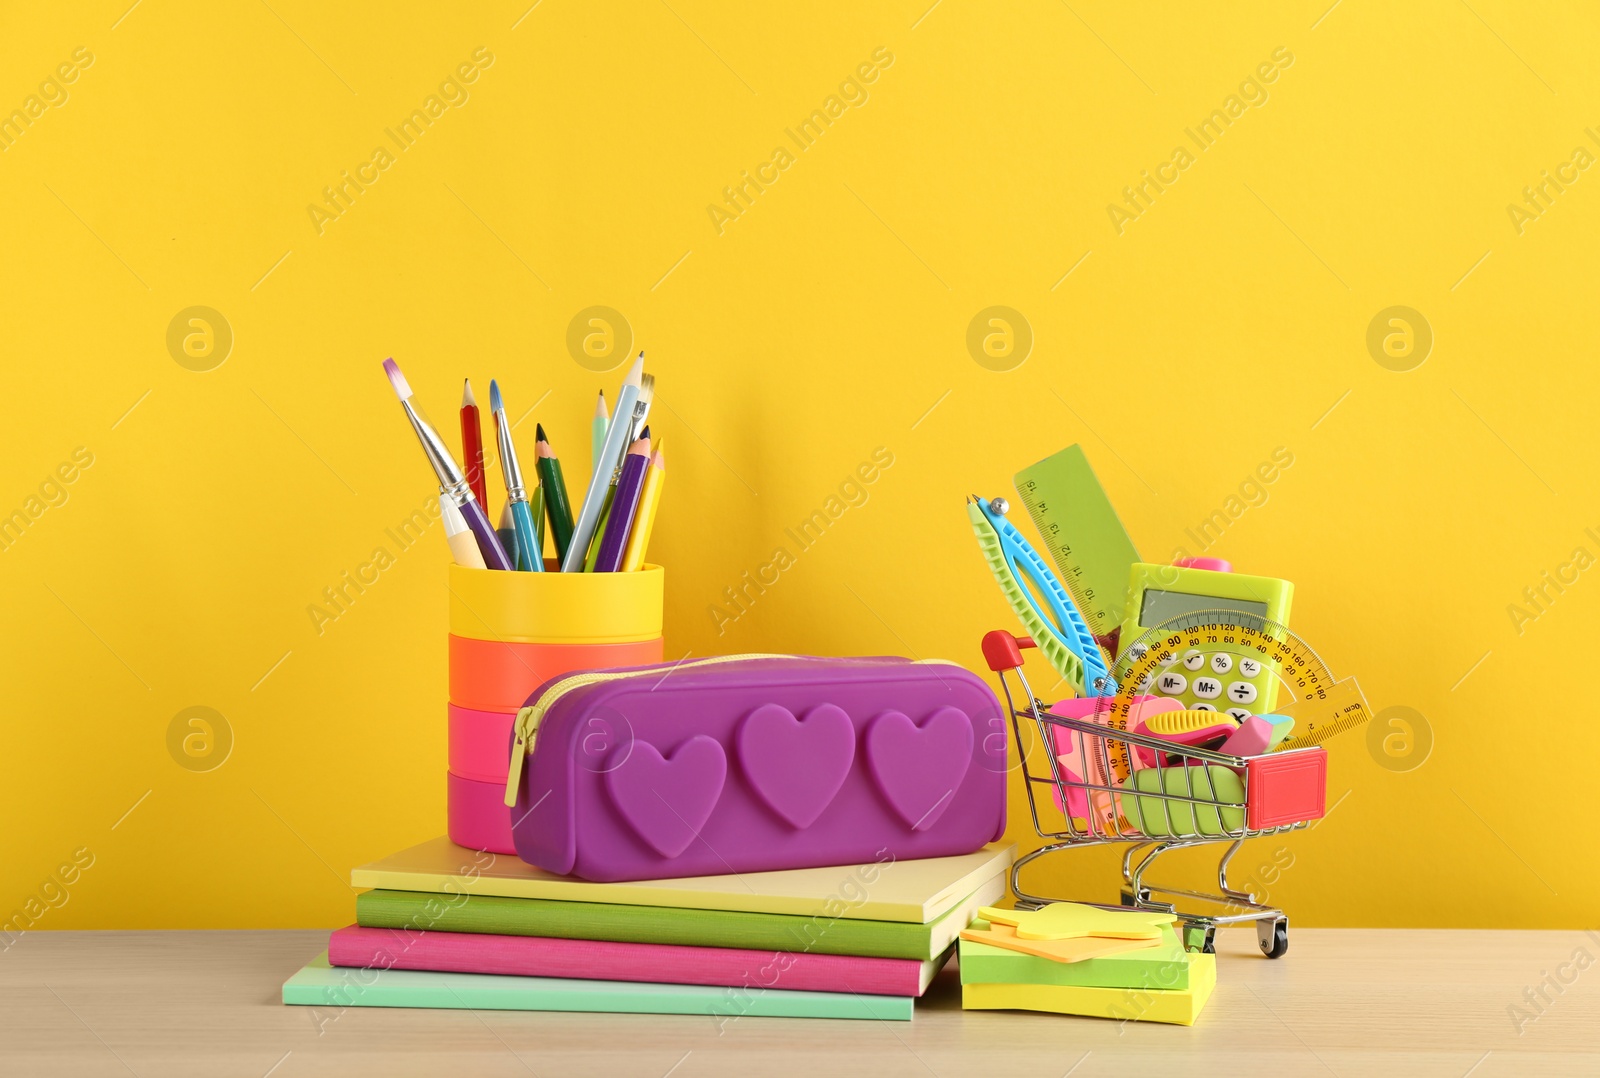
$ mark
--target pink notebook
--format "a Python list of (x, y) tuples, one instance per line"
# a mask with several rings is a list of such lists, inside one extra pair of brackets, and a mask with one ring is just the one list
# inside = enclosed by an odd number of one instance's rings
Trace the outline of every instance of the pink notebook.
[(332, 932), (327, 956), (334, 966), (644, 982), (920, 997), (951, 952), (929, 961), (686, 946), (431, 931), (421, 932), (351, 926)]

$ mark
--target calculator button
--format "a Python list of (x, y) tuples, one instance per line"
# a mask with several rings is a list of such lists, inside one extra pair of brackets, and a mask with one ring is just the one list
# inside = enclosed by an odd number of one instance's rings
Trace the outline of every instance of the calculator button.
[(1258, 693), (1256, 687), (1244, 681), (1235, 681), (1229, 685), (1228, 695), (1229, 699), (1237, 703), (1244, 704), (1253, 703), (1257, 698)]
[(1165, 672), (1158, 677), (1156, 683), (1162, 693), (1168, 695), (1177, 695), (1183, 693), (1188, 686), (1188, 681), (1183, 675), (1170, 672)]
[(1204, 654), (1198, 651), (1191, 650), (1184, 655), (1182, 661), (1185, 668), (1191, 671), (1197, 671), (1203, 668), (1205, 662), (1205, 658)]
[(1215, 699), (1222, 693), (1222, 683), (1214, 678), (1206, 677), (1195, 678), (1193, 685), (1193, 692), (1195, 696), (1205, 700)]
[(1217, 710), (1215, 706), (1211, 704), (1202, 701), (1194, 703), (1189, 706), (1188, 710), (1199, 711), (1209, 711), (1213, 712)]
[(1233, 664), (1232, 656), (1224, 653), (1219, 653), (1211, 656), (1210, 661), (1211, 670), (1218, 674), (1223, 674), (1229, 672)]
[(1259, 661), (1247, 658), (1240, 658), (1238, 665), (1238, 671), (1240, 675), (1246, 678), (1254, 678), (1260, 673), (1261, 665)]
[(1154, 681), (1154, 674), (1147, 673), (1140, 679), (1136, 688), (1138, 692), (1142, 694), (1147, 693)]
[(1226, 713), (1241, 724), (1251, 717), (1252, 713), (1246, 709), (1241, 707), (1229, 707)]

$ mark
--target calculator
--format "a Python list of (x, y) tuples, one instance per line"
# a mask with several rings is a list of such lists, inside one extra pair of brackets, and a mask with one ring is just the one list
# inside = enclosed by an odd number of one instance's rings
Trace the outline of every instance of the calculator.
[[(1174, 618), (1203, 611), (1230, 611), (1287, 626), (1293, 595), (1293, 584), (1287, 580), (1233, 573), (1229, 562), (1208, 558), (1188, 558), (1166, 565), (1139, 562), (1132, 565), (1125, 619), (1119, 632), (1119, 642), (1129, 648), (1149, 631)], [(1253, 650), (1221, 642), (1188, 651), (1150, 677), (1150, 685), (1138, 687), (1141, 692), (1179, 700), (1185, 709), (1225, 712), (1240, 722), (1254, 714), (1272, 713), (1279, 683), (1269, 664)]]

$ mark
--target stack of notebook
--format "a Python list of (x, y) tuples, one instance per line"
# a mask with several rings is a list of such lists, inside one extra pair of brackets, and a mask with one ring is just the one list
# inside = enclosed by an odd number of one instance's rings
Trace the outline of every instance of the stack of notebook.
[(852, 866), (630, 883), (594, 883), (544, 872), (513, 857), (472, 851), (439, 838), (352, 871), (353, 886), (371, 888), (357, 897), (357, 924), (334, 932), (327, 952), (284, 983), (283, 1002), (327, 1007), (374, 1006), (698, 1014), (727, 1019), (750, 1016), (911, 1019), (912, 1005), (954, 950), (955, 940), (979, 910), (1002, 897), (1013, 848), (999, 843), (964, 856)]
[(964, 1009), (1011, 1009), (1192, 1025), (1215, 989), (1215, 955), (1184, 951), (1170, 915), (1112, 911), (1069, 903), (1055, 903), (1037, 912), (985, 909), (963, 934), (958, 947)]

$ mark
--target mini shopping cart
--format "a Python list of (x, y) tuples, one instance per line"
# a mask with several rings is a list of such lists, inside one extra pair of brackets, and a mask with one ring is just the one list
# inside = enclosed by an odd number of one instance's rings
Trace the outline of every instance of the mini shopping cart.
[[(986, 663), (998, 675), (1010, 715), (1035, 830), (1047, 843), (1015, 861), (1009, 878), (1020, 908), (1035, 909), (1058, 899), (1029, 893), (1020, 885), (1021, 870), (1035, 860), (1068, 849), (1123, 843), (1121, 906), (1095, 905), (1172, 913), (1182, 922), (1185, 947), (1212, 952), (1217, 927), (1254, 921), (1261, 952), (1273, 959), (1287, 952), (1288, 917), (1281, 909), (1255, 901), (1254, 894), (1228, 886), (1228, 866), (1246, 840), (1305, 828), (1325, 813), (1326, 753), (1316, 746), (1242, 758), (1119, 729), (1107, 721), (1113, 713), (1110, 696), (1100, 711), (1082, 719), (1058, 715), (1034, 695), (1022, 671), (1022, 650), (1036, 646), (1033, 640), (996, 629), (982, 638)], [(1226, 843), (1217, 868), (1218, 894), (1160, 886), (1145, 879), (1158, 857), (1175, 850)], [(1128, 777), (1119, 776), (1115, 762), (1138, 761)], [(1049, 771), (1041, 774), (1036, 765), (1040, 746)], [(1013, 694), (1011, 674), (1020, 687), (1020, 699)], [(1025, 729), (1038, 739), (1030, 751)]]

